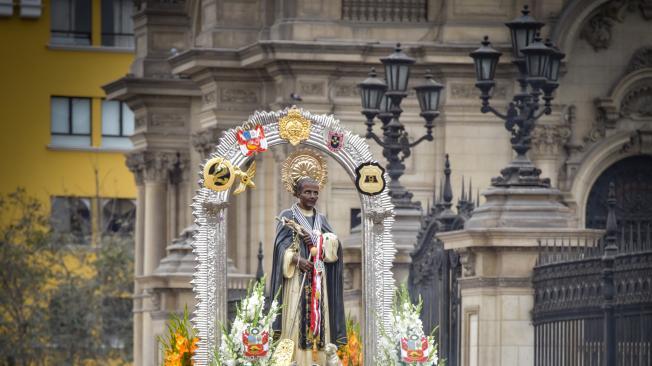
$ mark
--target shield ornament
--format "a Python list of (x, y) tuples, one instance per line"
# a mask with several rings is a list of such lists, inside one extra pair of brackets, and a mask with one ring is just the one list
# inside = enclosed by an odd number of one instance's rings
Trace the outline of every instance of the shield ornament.
[(371, 196), (379, 194), (385, 189), (386, 183), (384, 176), (385, 170), (376, 162), (368, 162), (360, 165), (356, 168), (356, 179), (355, 181), (356, 187), (360, 193)]
[(327, 138), (326, 143), (329, 149), (333, 152), (338, 152), (343, 148), (344, 144), (344, 133), (336, 131), (329, 131), (327, 135)]

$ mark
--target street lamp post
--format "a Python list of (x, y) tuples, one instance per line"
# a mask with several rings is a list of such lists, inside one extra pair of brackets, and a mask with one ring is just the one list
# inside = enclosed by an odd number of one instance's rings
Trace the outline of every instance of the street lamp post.
[(514, 61), (519, 71), (520, 92), (516, 93), (503, 114), (490, 105), (491, 91), (495, 85), (494, 76), (501, 53), (492, 47), (487, 35), (482, 42), (482, 46), (470, 54), (474, 61), (477, 81), (475, 85), (481, 92), (482, 105), (481, 112), (486, 113), (490, 112), (505, 121), (505, 127), (511, 134), (511, 145), (517, 155), (511, 163), (501, 171), (501, 176), (492, 178), (492, 185), (499, 187), (524, 186), (550, 187), (550, 180), (540, 178), (541, 170), (535, 167), (526, 155), (531, 146), (531, 133), (538, 119), (551, 113), (552, 94), (557, 88), (560, 65), (564, 55), (550, 41), (542, 42), (539, 33), (544, 24), (530, 16), (528, 6), (525, 5), (521, 16), (505, 24), (510, 28)]
[[(425, 121), (426, 134), (410, 143), (408, 134), (400, 120), (402, 100), (407, 96), (407, 86), (411, 67), (416, 61), (404, 53), (399, 43), (392, 54), (380, 59), (384, 66), (385, 74), (385, 81), (378, 78), (374, 67), (369, 73), (368, 78), (358, 85), (361, 91), (362, 107), (362, 113), (366, 118), (367, 132), (365, 138), (374, 140), (383, 150), (383, 155), (387, 160), (387, 172), (390, 177), (389, 188), (389, 194), (396, 208), (419, 208), (421, 204), (412, 201), (413, 194), (406, 190), (399, 181), (405, 170), (404, 160), (410, 156), (412, 148), (424, 141), (433, 141), (432, 131), (434, 119), (439, 115), (438, 109), (442, 85), (433, 80), (430, 71), (427, 72), (423, 84), (415, 87), (417, 97), (421, 111), (420, 115)], [(382, 123), (383, 139), (373, 132), (376, 116)]]

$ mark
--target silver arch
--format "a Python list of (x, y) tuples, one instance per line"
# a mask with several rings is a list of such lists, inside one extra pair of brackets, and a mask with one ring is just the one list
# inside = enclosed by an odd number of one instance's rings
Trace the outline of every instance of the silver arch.
[[(200, 171), (199, 189), (193, 199), (193, 212), (198, 230), (195, 235), (193, 249), (198, 262), (192, 283), (194, 292), (198, 302), (192, 321), (197, 330), (200, 339), (194, 362), (198, 365), (208, 365), (213, 357), (213, 352), (220, 339), (220, 324), (226, 324), (227, 302), (227, 278), (226, 227), (225, 218), (230, 191), (216, 192), (203, 187), (202, 173)], [(362, 206), (363, 240), (362, 252), (363, 262), (362, 277), (363, 281), (364, 359), (368, 365), (373, 363), (379, 337), (379, 322), (388, 322), (394, 289), (394, 281), (391, 270), (393, 260), (396, 253), (391, 231), (394, 220), (393, 208), (386, 188), (381, 194), (374, 196), (360, 195)], [(301, 114), (312, 122), (309, 138), (301, 143), (326, 153), (337, 161), (354, 180), (355, 168), (362, 163), (374, 161), (368, 145), (364, 139), (341, 127), (338, 120), (331, 115), (316, 115), (301, 109)], [(255, 112), (247, 121), (262, 125), (270, 147), (289, 142), (279, 137), (278, 120), (288, 114), (288, 109), (274, 112)], [(221, 156), (231, 161), (234, 166), (243, 167), (249, 158), (241, 153), (236, 140), (236, 129), (230, 129), (224, 133), (211, 157)], [(337, 153), (330, 152), (326, 144), (326, 136), (332, 129), (345, 134), (345, 146)]]

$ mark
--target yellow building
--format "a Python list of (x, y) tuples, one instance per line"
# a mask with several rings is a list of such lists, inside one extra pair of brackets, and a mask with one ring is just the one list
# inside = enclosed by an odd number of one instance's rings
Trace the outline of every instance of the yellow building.
[[(18, 187), (24, 187), (29, 195), (38, 197), (61, 220), (59, 224), (62, 229), (76, 230), (88, 240), (91, 224), (108, 209), (126, 211), (135, 209), (133, 202), (136, 195), (133, 177), (125, 165), (124, 153), (131, 145), (128, 136), (133, 130), (133, 115), (123, 103), (105, 101), (101, 86), (126, 74), (133, 59), (133, 0), (58, 0), (30, 1), (0, 0), (0, 44), (2, 48), (0, 60), (0, 108), (2, 115), (0, 122), (0, 193), (12, 192)], [(63, 217), (75, 210), (85, 218), (83, 223), (73, 222)], [(98, 210), (97, 202), (103, 210)]]
[[(0, 0), (0, 112), (0, 194), (7, 194), (22, 186), (28, 195), (38, 198), (51, 216), (55, 231), (72, 235), (66, 237), (75, 255), (65, 258), (66, 266), (76, 268), (84, 276), (93, 276), (87, 261), (81, 269), (74, 261), (80, 255), (94, 255), (99, 233), (120, 233), (132, 236), (136, 191), (133, 176), (126, 167), (124, 153), (132, 148), (129, 138), (133, 131), (133, 115), (126, 105), (115, 101), (107, 101), (101, 86), (128, 73), (134, 57), (132, 12), (133, 0)], [(103, 293), (102, 308), (113, 307), (121, 318), (128, 319), (132, 300), (127, 296)], [(113, 349), (132, 349), (122, 332), (103, 332), (102, 339)], [(71, 312), (61, 296), (67, 288), (63, 287), (47, 301), (51, 317), (57, 317), (57, 310)], [(100, 328), (114, 320), (103, 313)], [(56, 322), (58, 328), (49, 330), (54, 334), (69, 328)], [(45, 353), (50, 357), (58, 351), (60, 344)]]

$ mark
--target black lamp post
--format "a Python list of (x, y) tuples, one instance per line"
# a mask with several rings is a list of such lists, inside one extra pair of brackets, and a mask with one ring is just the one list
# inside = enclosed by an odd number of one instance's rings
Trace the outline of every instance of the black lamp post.
[[(501, 176), (492, 179), (492, 185), (505, 187), (514, 186), (529, 186), (550, 187), (550, 180), (538, 178), (542, 170), (535, 167), (526, 155), (531, 146), (531, 134), (536, 122), (542, 115), (551, 113), (552, 94), (558, 86), (559, 68), (564, 55), (549, 41), (544, 43), (539, 36), (539, 31), (544, 24), (531, 17), (527, 5), (525, 5), (521, 16), (506, 24), (511, 30), (513, 62), (518, 68), (520, 89), (519, 93), (515, 94), (504, 115), (490, 105), (491, 91), (495, 85), (494, 76), (501, 53), (493, 48), (486, 35), (482, 42), (482, 46), (470, 54), (474, 61), (477, 81), (476, 86), (481, 92), (482, 106), (481, 113), (491, 112), (505, 121), (505, 127), (511, 134), (512, 147), (518, 156), (501, 172)], [(540, 104), (542, 93), (544, 104)]]
[[(387, 172), (391, 179), (389, 183), (389, 193), (393, 203), (398, 208), (413, 208), (421, 206), (418, 202), (412, 202), (413, 194), (409, 192), (400, 184), (399, 179), (404, 173), (405, 169), (403, 161), (411, 155), (411, 149), (425, 140), (429, 141), (433, 140), (432, 132), (434, 119), (439, 115), (438, 108), (440, 100), (440, 94), (443, 86), (432, 79), (432, 74), (428, 71), (424, 83), (414, 88), (416, 92), (421, 111), (420, 115), (425, 121), (426, 134), (410, 143), (403, 124), (399, 120), (402, 110), (400, 106), (402, 101), (407, 95), (407, 87), (410, 71), (410, 66), (416, 61), (404, 53), (398, 43), (395, 50), (390, 56), (379, 59), (384, 65), (386, 82), (378, 78), (373, 67), (368, 78), (358, 85), (361, 91), (362, 111), (366, 118), (367, 132), (365, 137), (376, 141), (383, 149), (383, 155), (387, 160)], [(375, 116), (382, 121), (383, 139), (373, 132), (374, 120)]]

